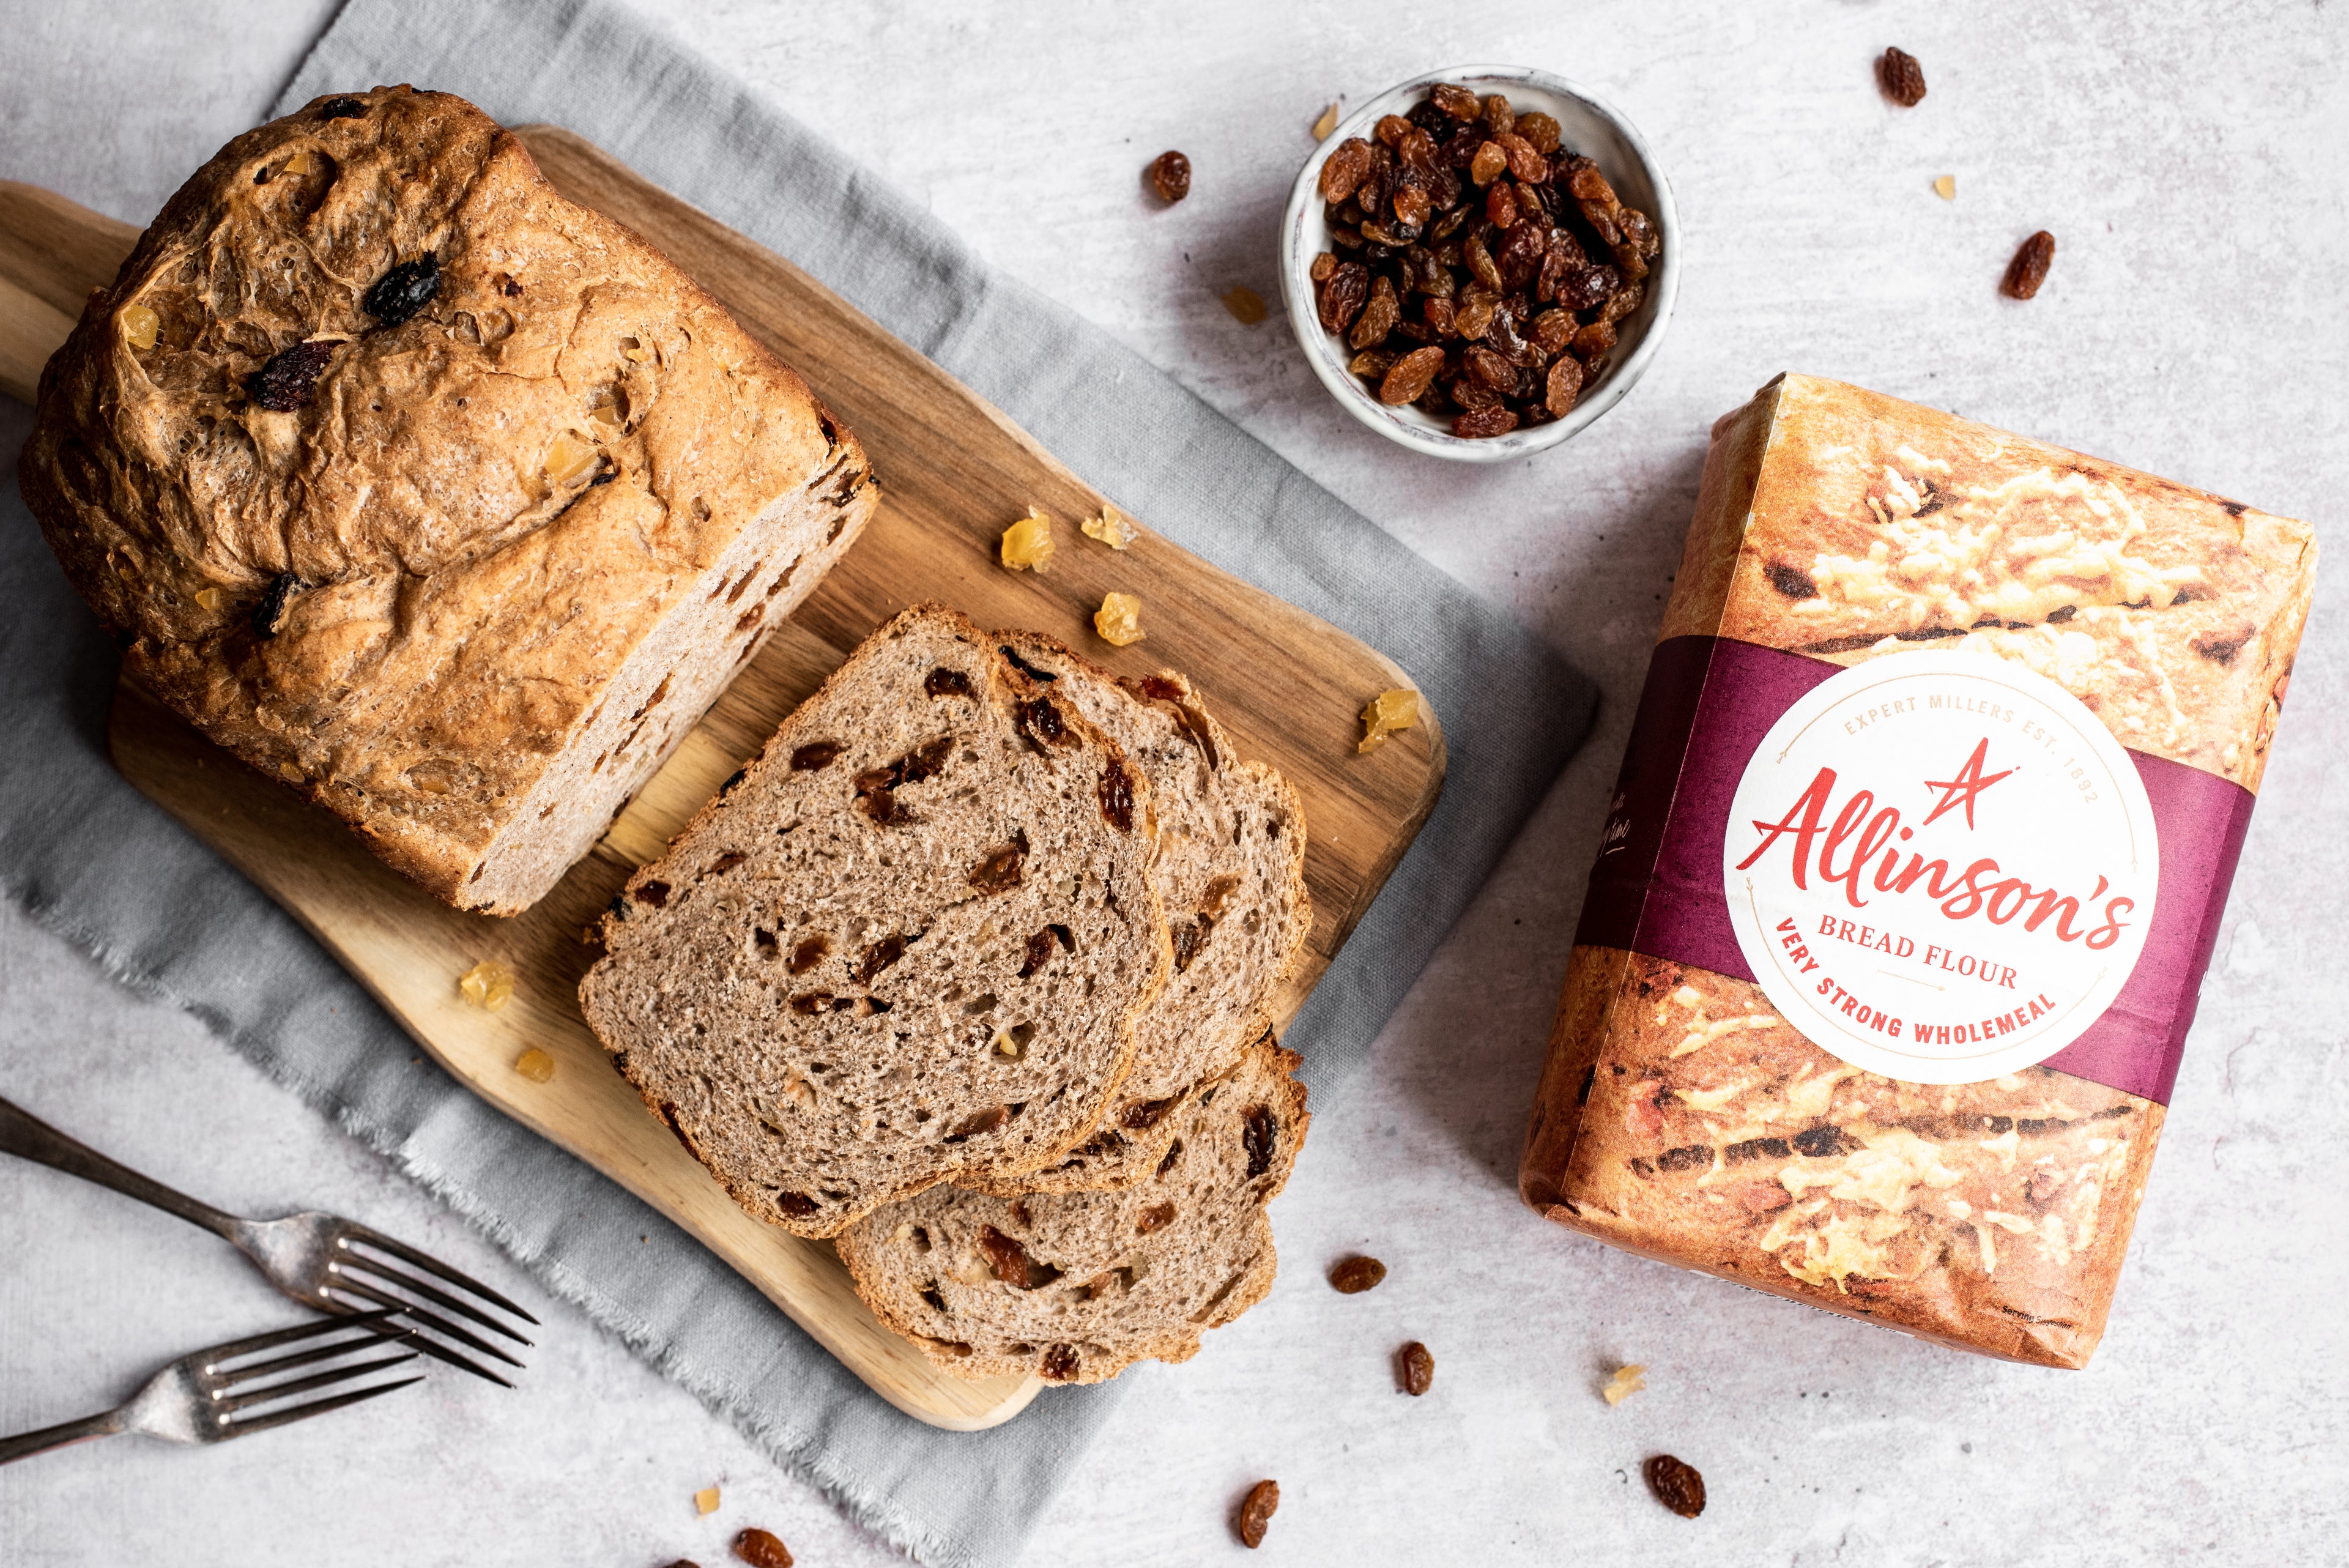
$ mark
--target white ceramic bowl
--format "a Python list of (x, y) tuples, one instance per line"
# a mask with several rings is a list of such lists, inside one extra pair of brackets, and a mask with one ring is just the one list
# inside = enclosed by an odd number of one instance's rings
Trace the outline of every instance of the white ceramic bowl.
[[(1457, 462), (1507, 462), (1557, 446), (1593, 422), (1626, 396), (1654, 357), (1673, 306), (1681, 261), (1680, 235), (1670, 187), (1635, 128), (1606, 102), (1568, 80), (1531, 67), (1471, 65), (1450, 67), (1414, 78), (1363, 103), (1321, 143), (1299, 173), (1283, 221), (1280, 284), (1288, 318), (1312, 370), (1345, 410), (1364, 424), (1411, 450)], [(1322, 166), (1331, 151), (1350, 136), (1372, 140), (1371, 129), (1385, 114), (1406, 114), (1437, 83), (1465, 85), (1484, 96), (1504, 93), (1518, 112), (1545, 111), (1559, 121), (1562, 146), (1594, 159), (1624, 203), (1651, 216), (1662, 245), (1640, 306), (1618, 324), (1619, 340), (1609, 370), (1565, 417), (1491, 438), (1465, 439), (1451, 435), (1449, 423), (1412, 406), (1386, 406), (1347, 367), (1354, 352), (1342, 337), (1321, 328), (1309, 270), (1315, 255), (1330, 248), (1319, 186)]]

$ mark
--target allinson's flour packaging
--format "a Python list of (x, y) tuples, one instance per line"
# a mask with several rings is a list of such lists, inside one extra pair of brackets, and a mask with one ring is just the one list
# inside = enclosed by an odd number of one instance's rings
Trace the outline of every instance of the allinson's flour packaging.
[(1857, 388), (1785, 375), (1715, 427), (1692, 527), (1592, 875), (1519, 1178), (1524, 1200), (1558, 1222), (1635, 1251), (1965, 1348), (2052, 1366), (2084, 1366), (2100, 1335), (2292, 669), (2312, 590), (2316, 548), (2308, 525)]

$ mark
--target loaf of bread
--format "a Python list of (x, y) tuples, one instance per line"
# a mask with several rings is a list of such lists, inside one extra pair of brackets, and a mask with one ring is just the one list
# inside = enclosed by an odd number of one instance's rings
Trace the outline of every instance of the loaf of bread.
[(1205, 1330), (1229, 1323), (1265, 1296), (1278, 1263), (1266, 1206), (1284, 1185), (1309, 1122), (1296, 1057), (1266, 1035), (1226, 1075), (1188, 1095), (1174, 1137), (1142, 1181), (1120, 1190), (993, 1196), (944, 1185), (865, 1217), (836, 1241), (859, 1292), (885, 1323), (908, 1336), (944, 1369), (970, 1377), (1028, 1372), (1055, 1382), (1099, 1382), (1141, 1358), (1182, 1362), (1195, 1353)]
[(585, 1017), (647, 1105), (750, 1213), (804, 1236), (830, 1237), (868, 1211), (954, 1177), (1007, 1179), (1051, 1165), (1092, 1134), (1132, 1063), (1136, 1025), (1172, 971), (1171, 945), (1150, 870), (1156, 840), (1149, 781), (1065, 699), (1016, 668), (988, 635), (952, 610), (928, 605), (907, 610), (871, 636), (655, 861), (633, 876), (602, 927), (606, 950), (579, 988)]
[(1061, 1163), (1015, 1180), (1005, 1191), (1066, 1191), (1120, 1188), (1154, 1172), (1200, 1088), (1228, 1075), (1250, 1044), (1269, 1029), (1272, 995), (1292, 970), (1312, 913), (1303, 877), (1305, 820), (1294, 791), (1274, 769), (1240, 757), (1188, 680), (1173, 671), (1121, 682), (1054, 639), (1032, 632), (998, 633), (1003, 649), (1027, 675), (1042, 681), (1117, 743), (1151, 784), (1159, 836), (1152, 878), (1168, 917), (1174, 974), (1138, 1023), (1135, 1061), (1102, 1127)]
[[(1906, 1083), (1851, 1065), (1797, 1032), (1754, 981), (1643, 946), (1601, 909), (1611, 852), (1661, 789), (1634, 783), (1644, 738), (1636, 733), (1557, 1012), (1519, 1179), (1524, 1199), (1553, 1220), (1631, 1251), (1974, 1351), (2054, 1366), (2084, 1366), (2100, 1337), (2163, 1117), (2167, 1076), (2134, 1094), (2048, 1064), (1955, 1086)], [(1847, 667), (1941, 647), (2018, 661), (2064, 688), (2131, 751), (2215, 778), (2241, 823), (2262, 774), (2313, 587), (2315, 544), (2306, 524), (1848, 386), (1787, 375), (1717, 425), (1661, 640), (1721, 639)], [(2170, 1076), (2223, 899), (2234, 846), (2174, 881), (2165, 839), (2161, 918), (2201, 941), (2144, 1005), (2147, 1033), (2170, 1029)], [(1685, 862), (1678, 898), (1721, 870)], [(1743, 756), (1684, 763), (1743, 768)]]
[(503, 915), (527, 907), (562, 876), (751, 654), (855, 538), (877, 503), (864, 453), (799, 379), (652, 247), (620, 225), (557, 195), (516, 140), (461, 99), (400, 87), (322, 99), (233, 140), (177, 192), (46, 369), (22, 488), (69, 578), (123, 644), (126, 670), (215, 742), (341, 815), (386, 861), (452, 904)]

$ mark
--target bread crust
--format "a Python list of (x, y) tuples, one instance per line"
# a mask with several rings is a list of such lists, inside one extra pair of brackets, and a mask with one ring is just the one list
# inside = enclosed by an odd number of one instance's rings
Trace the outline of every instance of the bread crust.
[[(796, 604), (855, 538), (877, 502), (863, 452), (800, 380), (661, 254), (623, 226), (557, 195), (518, 140), (461, 99), (400, 87), (322, 100), (233, 139), (174, 195), (43, 373), (37, 424), (20, 469), (26, 495), (67, 576), (123, 645), (125, 670), (218, 743), (336, 813), (393, 866), (452, 904), (512, 914), (550, 885), (738, 669), (743, 651)], [(426, 267), (433, 286), (413, 316), (371, 294), (396, 266)], [(266, 388), (297, 349), (315, 358), (316, 376)]]
[[(1804, 1039), (1750, 981), (1617, 948), (1578, 944), (1572, 952), (1519, 1175), (1521, 1197), (1547, 1217), (1628, 1250), (1971, 1351), (2050, 1366), (2085, 1366), (2102, 1332), (2165, 1112), (2161, 1105), (2043, 1067), (1954, 1088), (1904, 1084), (1853, 1068)], [(1716, 635), (1847, 664), (1951, 643), (2022, 662), (2064, 685), (2129, 746), (2258, 789), (2312, 593), (2316, 544), (2306, 524), (1849, 386), (1785, 375), (1717, 424), (1662, 636)]]

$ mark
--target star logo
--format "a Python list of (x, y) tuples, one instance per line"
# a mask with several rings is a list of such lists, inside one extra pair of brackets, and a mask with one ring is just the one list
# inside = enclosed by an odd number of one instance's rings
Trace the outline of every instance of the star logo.
[(2016, 772), (2012, 768), (1985, 775), (1982, 771), (1986, 761), (1987, 736), (1980, 741), (1968, 760), (1951, 781), (1924, 781), (1924, 788), (1941, 792), (1940, 797), (1921, 826), (1929, 826), (1946, 813), (1962, 805), (1969, 829), (1974, 828), (1974, 800), (1982, 791)]

